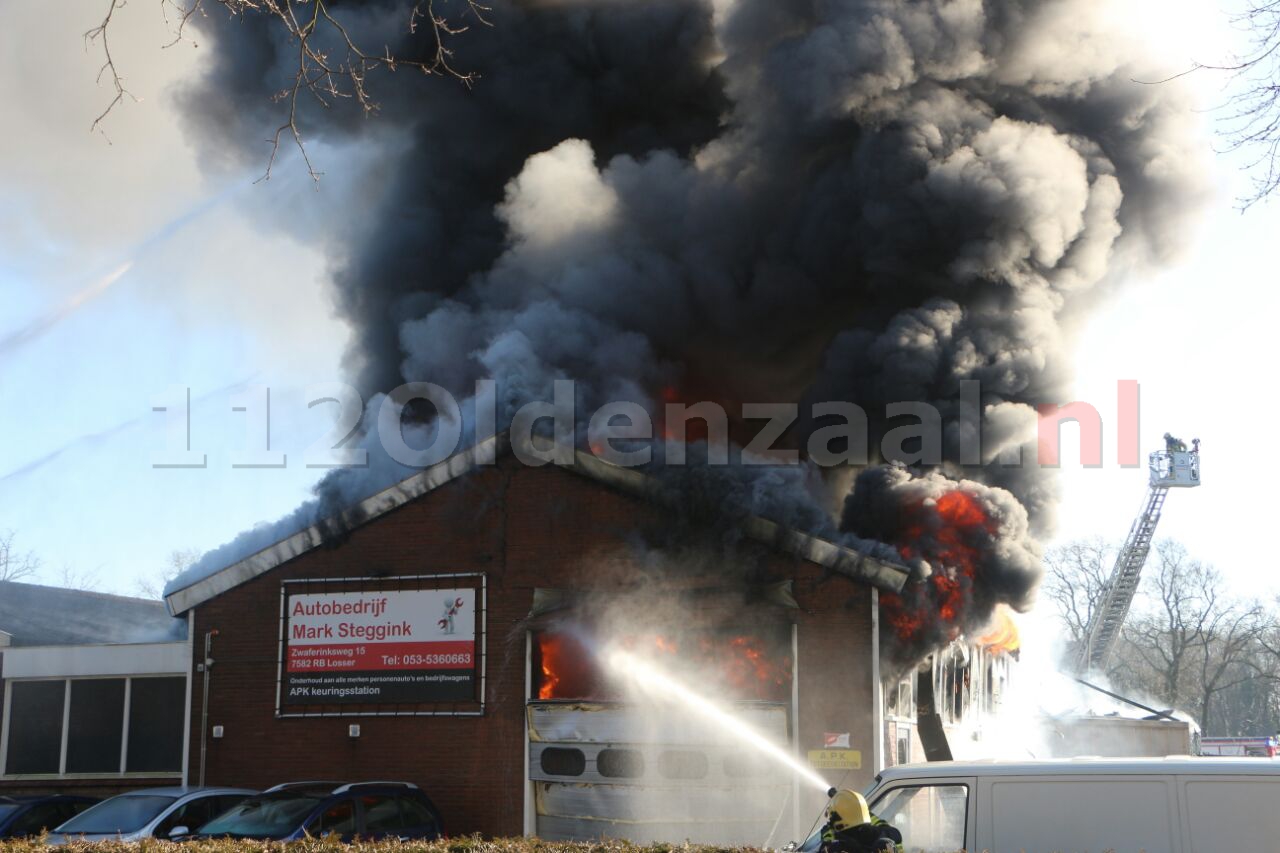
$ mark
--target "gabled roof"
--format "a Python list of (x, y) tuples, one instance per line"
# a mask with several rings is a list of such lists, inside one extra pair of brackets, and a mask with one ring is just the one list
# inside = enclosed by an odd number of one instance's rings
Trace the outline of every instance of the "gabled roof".
[(187, 638), (187, 621), (170, 614), (164, 602), (160, 601), (8, 581), (0, 582), (0, 632), (10, 636), (9, 647), (180, 642)]
[[(893, 592), (899, 592), (911, 573), (906, 567), (867, 556), (824, 539), (787, 528), (763, 517), (750, 516), (743, 530), (751, 538), (876, 587)], [(344, 511), (339, 519), (348, 528), (358, 527), (388, 513), (480, 467), (493, 464), (511, 447), (506, 433), (499, 433), (366, 499)], [(170, 612), (178, 615), (321, 545), (325, 537), (320, 525), (313, 525), (165, 596)], [(565, 469), (634, 495), (653, 500), (661, 500), (657, 480), (641, 472), (609, 463), (579, 449), (572, 464)]]

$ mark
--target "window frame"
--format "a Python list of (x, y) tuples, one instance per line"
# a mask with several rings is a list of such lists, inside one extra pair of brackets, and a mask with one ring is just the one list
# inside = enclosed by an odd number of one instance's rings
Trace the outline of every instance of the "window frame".
[[(107, 779), (180, 779), (184, 777), (183, 759), (180, 753), (178, 768), (170, 771), (127, 771), (128, 741), (133, 681), (147, 679), (181, 679), (185, 684), (188, 674), (180, 672), (137, 675), (99, 675), (32, 677), (3, 679), (3, 698), (0, 713), (0, 780)], [(123, 700), (119, 772), (82, 772), (70, 773), (66, 772), (69, 742), (72, 681), (124, 680), (125, 684)], [(63, 700), (58, 773), (8, 773), (9, 745), (11, 725), (12, 684), (33, 682), (61, 682), (63, 686)], [(185, 722), (186, 708), (178, 708), (184, 717), (182, 750), (185, 751), (185, 741), (189, 735)]]
[[(928, 778), (899, 778), (875, 788), (867, 793), (866, 799), (871, 812), (882, 819), (891, 822), (891, 818), (876, 811), (875, 805), (882, 803), (888, 798), (905, 789), (925, 787), (962, 787), (966, 790), (965, 819), (962, 835), (964, 843), (960, 849), (968, 850), (973, 849), (975, 829), (977, 779), (973, 777), (930, 777)], [(906, 840), (904, 832), (904, 845)]]

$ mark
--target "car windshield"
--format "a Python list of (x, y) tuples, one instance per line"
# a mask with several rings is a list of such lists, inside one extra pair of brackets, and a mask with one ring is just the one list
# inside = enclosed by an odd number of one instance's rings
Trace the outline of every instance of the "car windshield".
[(4, 820), (18, 810), (20, 806), (16, 803), (6, 803), (0, 802), (0, 821)]
[(129, 794), (114, 797), (92, 807), (58, 827), (57, 832), (61, 834), (80, 834), (125, 833), (137, 831), (145, 826), (177, 800), (174, 796)]
[(310, 813), (322, 800), (317, 797), (292, 795), (293, 796), (251, 798), (242, 802), (227, 812), (198, 829), (198, 834), (204, 835), (263, 838), (283, 837), (296, 830)]

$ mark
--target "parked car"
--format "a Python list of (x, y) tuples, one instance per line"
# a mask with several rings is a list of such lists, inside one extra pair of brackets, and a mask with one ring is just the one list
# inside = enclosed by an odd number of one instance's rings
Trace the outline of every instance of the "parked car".
[(70, 819), (100, 800), (96, 798), (71, 795), (32, 795), (28, 796), (0, 796), (0, 839), (39, 835), (44, 830), (51, 829)]
[(116, 840), (133, 841), (148, 837), (167, 838), (188, 834), (191, 828), (207, 822), (257, 792), (247, 789), (208, 787), (163, 787), (132, 791), (103, 801), (56, 827), (48, 836), (49, 843), (58, 845), (77, 840)]
[[(1255, 852), (1280, 850), (1280, 760), (1174, 757), (1142, 759), (1069, 759), (1027, 762), (940, 762), (898, 766), (883, 770), (865, 796), (872, 812), (900, 829), (906, 850), (921, 851), (983, 850), (992, 853), (1049, 853), (1053, 851), (1112, 850), (1127, 853), (1223, 853), (1230, 851)], [(815, 835), (800, 846), (800, 851), (816, 850), (821, 841)]]
[(387, 838), (432, 840), (442, 836), (442, 824), (438, 810), (418, 785), (405, 782), (365, 782), (361, 783), (302, 782), (279, 785), (243, 801), (227, 812), (200, 827), (194, 837), (224, 837), (266, 840), (294, 840), (307, 837), (336, 836), (346, 842), (358, 837), (372, 840)]

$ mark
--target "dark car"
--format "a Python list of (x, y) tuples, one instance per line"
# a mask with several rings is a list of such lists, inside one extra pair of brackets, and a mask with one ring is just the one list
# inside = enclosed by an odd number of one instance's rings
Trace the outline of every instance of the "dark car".
[(0, 796), (0, 839), (40, 835), (43, 830), (51, 830), (98, 802), (97, 798), (69, 795), (36, 795), (32, 796)]
[(404, 782), (365, 782), (361, 783), (302, 782), (279, 785), (245, 800), (227, 812), (199, 828), (194, 837), (224, 837), (266, 840), (294, 840), (310, 837), (335, 836), (345, 841), (361, 838), (373, 840), (387, 838), (432, 840), (442, 837), (443, 831), (438, 809), (418, 786)]

